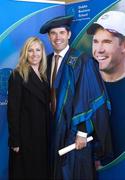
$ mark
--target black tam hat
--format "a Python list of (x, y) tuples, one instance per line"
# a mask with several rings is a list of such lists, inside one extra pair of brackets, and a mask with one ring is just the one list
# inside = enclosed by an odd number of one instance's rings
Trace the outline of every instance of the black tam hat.
[(41, 27), (40, 32), (42, 34), (48, 33), (52, 28), (65, 27), (68, 29), (70, 29), (70, 26), (72, 22), (73, 18), (73, 16), (60, 16), (58, 17), (57, 17), (47, 22)]

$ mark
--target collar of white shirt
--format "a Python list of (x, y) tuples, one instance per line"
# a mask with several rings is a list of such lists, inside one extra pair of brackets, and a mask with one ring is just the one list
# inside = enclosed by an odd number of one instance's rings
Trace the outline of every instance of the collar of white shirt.
[[(69, 48), (69, 45), (67, 45), (66, 48), (61, 51), (58, 55), (60, 55), (60, 57), (58, 61), (58, 62), (57, 73), (58, 71), (58, 70), (61, 64), (62, 60)], [(52, 60), (51, 73), (51, 78), (50, 82), (52, 85), (52, 76), (55, 63), (55, 59), (54, 56), (58, 54), (55, 52), (54, 51), (54, 55)]]
[[(63, 58), (68, 50), (69, 49), (69, 45), (67, 45), (66, 48), (61, 51), (58, 55), (59, 55)], [(56, 51), (55, 53), (54, 51), (54, 56), (57, 55)]]

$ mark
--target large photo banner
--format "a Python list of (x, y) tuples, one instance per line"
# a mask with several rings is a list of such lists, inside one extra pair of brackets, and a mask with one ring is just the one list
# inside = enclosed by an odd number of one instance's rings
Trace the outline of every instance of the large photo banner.
[[(67, 4), (66, 7), (66, 13), (69, 14), (73, 14), (75, 18), (74, 17), (74, 22), (72, 26), (72, 31), (73, 33), (71, 46), (76, 48), (84, 52), (85, 52), (91, 56), (92, 54), (92, 36), (88, 35), (87, 35), (86, 31), (90, 25), (94, 22), (104, 13), (108, 11), (113, 11), (117, 10), (125, 13), (125, 0), (113, 0), (101, 1), (100, 3), (96, 0), (92, 0), (88, 1), (82, 1), (74, 3), (73, 6), (71, 4)], [(104, 166), (97, 171), (99, 180), (121, 180), (125, 179), (125, 152), (124, 152), (114, 160), (108, 164)]]

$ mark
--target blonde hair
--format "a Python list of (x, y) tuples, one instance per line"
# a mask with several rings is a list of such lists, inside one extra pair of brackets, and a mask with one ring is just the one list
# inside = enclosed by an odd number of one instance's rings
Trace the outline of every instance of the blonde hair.
[(18, 62), (17, 67), (16, 69), (19, 73), (25, 82), (29, 81), (28, 80), (28, 78), (31, 67), (28, 61), (28, 51), (29, 47), (33, 44), (31, 43), (37, 42), (41, 45), (42, 51), (42, 58), (40, 62), (39, 69), (39, 71), (41, 79), (42, 81), (42, 79), (47, 80), (46, 74), (47, 62), (45, 48), (42, 42), (39, 38), (35, 37), (31, 37), (29, 38), (28, 38), (23, 47), (21, 51), (19, 59), (19, 64)]

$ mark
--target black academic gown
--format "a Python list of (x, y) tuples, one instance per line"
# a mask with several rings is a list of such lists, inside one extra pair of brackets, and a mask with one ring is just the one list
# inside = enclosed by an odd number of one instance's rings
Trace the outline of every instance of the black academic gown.
[(8, 111), (9, 133), (9, 143), (10, 147), (20, 147), (19, 153), (15, 153), (10, 148), (10, 179), (44, 179), (48, 179), (48, 135), (49, 113), (49, 94), (48, 85), (46, 81), (41, 81), (32, 69), (31, 70), (27, 84), (25, 83), (21, 77), (18, 72), (11, 75), (9, 80), (8, 99)]
[[(87, 180), (93, 180), (95, 177), (94, 156), (96, 155), (98, 159), (99, 157), (105, 156), (111, 152), (111, 145), (110, 132), (108, 120), (109, 116), (109, 111), (107, 105), (108, 97), (104, 87), (103, 82), (92, 58), (88, 58), (84, 55), (79, 52), (72, 49), (69, 49), (64, 58), (61, 64), (54, 83), (54, 86), (56, 90), (56, 110), (54, 119), (52, 123), (53, 137), (55, 137), (51, 140), (53, 156), (52, 159), (53, 163), (53, 167), (52, 171), (54, 174), (53, 176), (55, 180), (61, 179), (66, 180), (78, 179)], [(62, 148), (75, 142), (76, 134), (78, 129), (88, 133), (88, 136), (92, 135), (94, 139), (93, 141), (87, 144), (87, 147), (80, 150), (75, 150), (70, 152), (65, 155), (60, 157), (58, 154), (58, 150)], [(52, 53), (48, 58), (48, 78), (50, 77), (51, 71)]]

